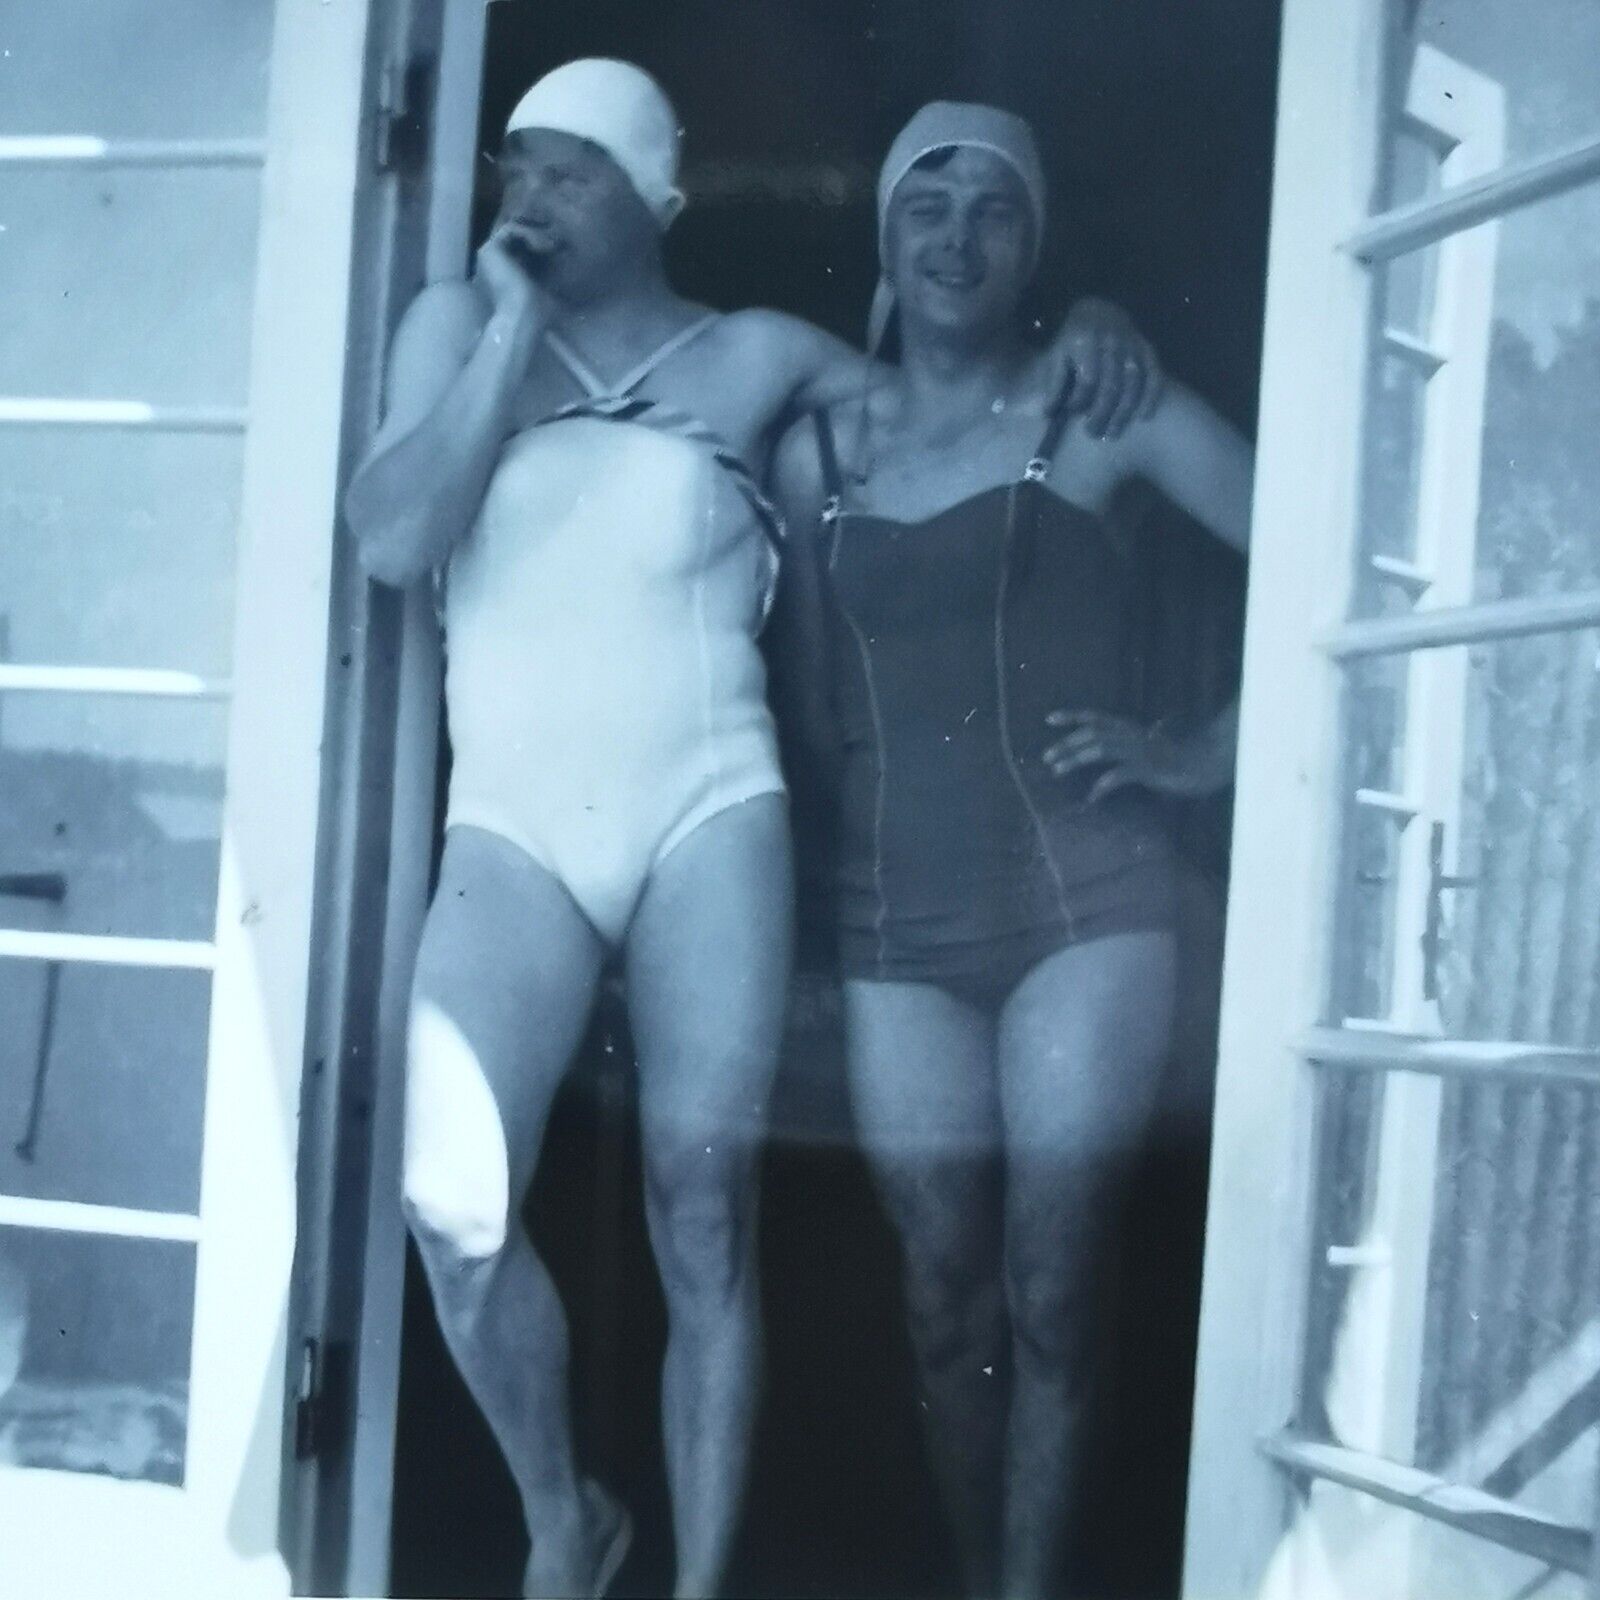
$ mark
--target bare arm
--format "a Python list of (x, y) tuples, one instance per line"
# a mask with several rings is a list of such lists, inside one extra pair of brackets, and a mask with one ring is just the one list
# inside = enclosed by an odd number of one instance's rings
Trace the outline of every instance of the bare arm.
[[(1165, 381), (1156, 352), (1123, 311), (1106, 301), (1086, 298), (1074, 304), (1050, 346), (1050, 394), (1062, 396), (1069, 411), (1085, 413), (1088, 430), (1098, 437), (1119, 437), (1137, 418), (1155, 415), (1164, 392)], [(773, 321), (775, 337), (785, 338), (795, 383), (790, 405), (801, 411), (823, 409), (857, 398), (887, 375), (890, 369), (830, 334), (801, 320), (772, 311), (753, 314)]]
[[(399, 587), (415, 581), (439, 565), (474, 522), (512, 418), (512, 408), (544, 324), (537, 291), (508, 258), (494, 267), (523, 277), (525, 289), (508, 277), (492, 287), (489, 311), (469, 283), (431, 285), (418, 296), (403, 318), (391, 351), (385, 419), (346, 493), (344, 509), (366, 570), (376, 580)], [(480, 252), (480, 272), (495, 241)]]
[(1248, 548), (1254, 460), (1250, 443), (1199, 396), (1175, 382), (1158, 412), (1133, 424), (1119, 447), (1125, 475), (1144, 477), (1215, 536), (1241, 553)]
[[(1137, 421), (1115, 446), (1121, 476), (1143, 476), (1216, 537), (1242, 554), (1248, 547), (1254, 455), (1245, 438), (1194, 393), (1174, 383), (1154, 416)], [(1232, 782), (1239, 710), (1235, 699), (1206, 721), (1182, 733), (1143, 726), (1111, 714), (1064, 709), (1051, 715), (1048, 722), (1062, 734), (1045, 752), (1045, 762), (1062, 778), (1089, 766), (1103, 768), (1086, 797), (1090, 803), (1130, 783), (1174, 795), (1197, 796), (1219, 791)]]
[(821, 513), (826, 497), (813, 423), (807, 415), (788, 430), (775, 452), (773, 489), (787, 528), (785, 556), (770, 622), (773, 703), (780, 722), (793, 731), (807, 758), (808, 777), (830, 789), (837, 769), (839, 747), (829, 691), (831, 643), (824, 585)]

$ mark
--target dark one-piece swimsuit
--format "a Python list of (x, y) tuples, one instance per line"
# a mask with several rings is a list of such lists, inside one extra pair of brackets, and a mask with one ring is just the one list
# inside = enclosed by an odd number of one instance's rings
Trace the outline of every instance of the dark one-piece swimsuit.
[(1021, 479), (975, 494), (920, 522), (906, 522), (850, 511), (829, 421), (821, 412), (814, 418), (827, 491), (822, 530), (833, 666), (832, 694), (844, 746), (839, 863), (839, 955), (846, 978), (930, 983), (993, 1013), (1038, 962), (1064, 947), (1124, 932), (1171, 929), (1174, 916), (1174, 854), (1159, 801), (1131, 786), (1086, 806), (1096, 769), (1058, 779), (1043, 762), (1044, 751), (1063, 734), (1045, 721), (1058, 708), (1140, 715), (1144, 609), (1136, 574), (1102, 519), (1061, 499), (1044, 484), (1065, 418), (1053, 419)]

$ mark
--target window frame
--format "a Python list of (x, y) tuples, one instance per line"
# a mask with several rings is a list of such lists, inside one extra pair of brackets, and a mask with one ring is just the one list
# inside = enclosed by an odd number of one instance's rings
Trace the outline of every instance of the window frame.
[(166, 1595), (173, 1585), (244, 1596), (288, 1594), (292, 1578), (277, 1537), (284, 1463), (279, 1421), (289, 1381), (288, 1305), (295, 1240), (297, 1128), (313, 953), (313, 902), (323, 796), (331, 583), (350, 278), (352, 203), (365, 131), (361, 102), (370, 0), (337, 7), (301, 0), (275, 0), (266, 137), (259, 141), (120, 141), (93, 137), (0, 140), (0, 163), (55, 166), (261, 166), (260, 233), (255, 259), (249, 391), (243, 409), (27, 396), (0, 399), (0, 426), (244, 433), (231, 676), (224, 682), (171, 673), (7, 665), (0, 686), (8, 692), (225, 698), (230, 705), (221, 869), (213, 939), (187, 942), (8, 933), (5, 953), (33, 959), (212, 969), (200, 1200), (194, 1218), (102, 1208), (55, 1208), (51, 1225), (122, 1238), (192, 1237), (196, 1255), (185, 1482), (183, 1488), (42, 1469), (4, 1468), (8, 1536), (0, 1567), (26, 1591), (87, 1592), (105, 1587), (107, 1551), (116, 1551), (119, 1593)]
[(1324, 1061), (1389, 1073), (1595, 1083), (1600, 1053), (1431, 1039), (1415, 1031), (1331, 1028), (1316, 1021), (1331, 1016), (1342, 678), (1350, 661), (1600, 623), (1600, 591), (1475, 604), (1458, 592), (1400, 618), (1349, 621), (1357, 556), (1367, 360), (1375, 330), (1374, 266), (1600, 177), (1600, 136), (1539, 158), (1503, 166), (1393, 211), (1380, 211), (1381, 100), (1395, 35), (1386, 0), (1327, 7), (1318, 0), (1285, 0), (1254, 529), (1241, 708), (1235, 823), (1183, 1593), (1196, 1598), (1259, 1593), (1278, 1563), (1305, 1485), (1334, 1481), (1588, 1575), (1600, 1593), (1599, 1540), (1481, 1492), (1441, 1496), (1439, 1481), (1373, 1456), (1314, 1443), (1297, 1432), (1315, 1175), (1315, 1079)]

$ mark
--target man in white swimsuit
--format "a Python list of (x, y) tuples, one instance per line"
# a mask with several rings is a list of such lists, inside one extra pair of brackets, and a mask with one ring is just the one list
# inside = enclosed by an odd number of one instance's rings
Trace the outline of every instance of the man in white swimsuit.
[[(568, 1420), (566, 1330), (558, 1295), (518, 1222), (554, 1095), (584, 1030), (604, 963), (620, 953), (638, 1056), (648, 1222), (669, 1312), (663, 1418), (681, 1596), (712, 1593), (728, 1556), (745, 1475), (760, 1361), (754, 1244), (756, 1159), (780, 1038), (790, 956), (789, 826), (756, 640), (772, 591), (778, 527), (748, 471), (785, 417), (858, 391), (868, 376), (860, 354), (803, 321), (764, 309), (717, 315), (676, 295), (663, 274), (660, 237), (679, 207), (677, 117), (653, 80), (621, 61), (576, 61), (540, 80), (512, 113), (502, 158), (503, 207), (471, 280), (431, 285), (406, 312), (391, 355), (387, 419), (347, 494), (346, 515), (372, 577), (395, 586), (444, 575), (453, 769), (444, 860), (417, 961), (409, 1045), (405, 1203), (447, 1341), (510, 1466), (533, 1541), (525, 1582), (531, 1594), (601, 1593), (622, 1561), (627, 1515), (575, 1466)], [(1131, 415), (1154, 369), (1144, 343), (1106, 312), (1080, 315), (1057, 344), (1105, 426)]]

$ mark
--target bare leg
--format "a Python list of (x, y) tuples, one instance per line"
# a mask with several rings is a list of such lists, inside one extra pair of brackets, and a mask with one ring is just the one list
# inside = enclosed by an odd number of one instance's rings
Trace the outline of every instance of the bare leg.
[(1000, 1266), (1002, 1238), (998, 1165), (1000, 1110), (996, 1086), (993, 1025), (983, 1013), (932, 985), (849, 981), (844, 986), (852, 1103), (888, 1211), (902, 1243), (911, 1340), (921, 1383), (930, 1458), (970, 1595), (993, 1596), (999, 1569), (1002, 1462), (1007, 1408), (1008, 1336)]
[(519, 1222), (519, 1208), (538, 1156), (549, 1108), (588, 1018), (601, 958), (599, 939), (558, 882), (505, 840), (463, 827), (448, 835), (437, 894), (428, 914), (415, 977), (409, 1047), (405, 1203), (448, 1346), (503, 1452), (518, 1488), (533, 1543), (527, 1578), (530, 1592), (545, 1595), (588, 1594), (613, 1510), (593, 1494), (581, 1495), (572, 1456), (568, 1411), (567, 1330), (558, 1295)]
[(1002, 1012), (999, 1039), (1000, 1084), (1007, 1152), (1005, 1274), (1012, 1321), (1015, 1380), (1007, 1447), (1002, 1589), (1008, 1600), (1035, 1600), (1049, 1593), (1082, 1460), (1083, 1426), (1094, 1377), (1088, 1361), (1110, 1283), (1106, 1247), (1118, 1196), (1118, 1179), (1150, 1120), (1171, 1026), (1176, 952), (1171, 934), (1150, 932), (1111, 936), (1058, 952), (1035, 967), (1013, 993)]
[(664, 1432), (677, 1547), (677, 1595), (712, 1594), (726, 1566), (744, 1489), (759, 1381), (760, 1341), (756, 1247), (757, 1167), (768, 1096), (779, 1054), (791, 958), (792, 891), (786, 803), (774, 794), (745, 802), (709, 819), (659, 863), (633, 922), (628, 943), (628, 995), (640, 1066), (647, 1219), (668, 1308), (669, 1336), (663, 1384)]

